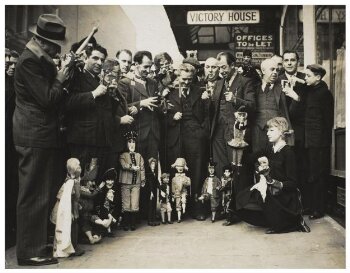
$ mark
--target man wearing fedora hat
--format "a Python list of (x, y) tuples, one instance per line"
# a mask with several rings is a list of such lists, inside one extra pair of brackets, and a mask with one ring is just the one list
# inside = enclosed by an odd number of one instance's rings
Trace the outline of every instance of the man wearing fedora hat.
[(61, 146), (59, 127), (59, 107), (66, 94), (62, 84), (68, 77), (68, 69), (64, 66), (58, 72), (52, 59), (60, 50), (65, 41), (65, 27), (63, 22), (58, 16), (50, 14), (39, 15), (37, 25), (28, 30), (35, 35), (27, 44), (17, 63), (15, 74), (15, 80), (16, 106), (13, 117), (13, 132), (14, 142), (19, 158), (19, 188), (17, 206), (17, 257), (19, 265), (44, 265), (58, 263), (56, 258), (46, 256), (47, 230), (48, 217), (54, 202), (54, 197), (57, 192), (63, 177), (61, 177), (64, 172), (60, 167), (64, 167)]

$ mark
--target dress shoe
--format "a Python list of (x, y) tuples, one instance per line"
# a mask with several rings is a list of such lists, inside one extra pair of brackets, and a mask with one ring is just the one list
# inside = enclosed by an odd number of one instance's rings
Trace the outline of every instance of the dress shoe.
[(162, 221), (162, 225), (163, 223), (164, 225), (168, 223), (164, 221)]
[(215, 219), (212, 219), (211, 222), (214, 223), (215, 221)]
[(129, 230), (129, 226), (124, 226), (123, 229), (124, 231), (128, 231)]
[(73, 253), (69, 256), (71, 257), (82, 256), (85, 252), (85, 250), (78, 248), (76, 248), (75, 251), (75, 253)]
[(302, 232), (310, 233), (309, 232), (311, 231), (309, 226), (306, 223), (303, 217), (301, 215), (300, 218), (300, 222), (298, 230)]
[(173, 222), (171, 221), (167, 221), (168, 224), (173, 224)]
[(23, 266), (40, 266), (53, 264), (57, 264), (58, 262), (59, 261), (55, 258), (51, 257), (32, 257), (34, 258), (22, 259), (18, 259), (18, 265)]
[(324, 217), (324, 215), (319, 213), (314, 213), (308, 217), (310, 218), (308, 219), (313, 220), (319, 219), (323, 217)]
[(228, 226), (232, 224), (231, 222), (226, 220), (222, 225), (224, 226)]
[(266, 234), (277, 234), (280, 232), (278, 232), (273, 229), (267, 229), (265, 233)]
[(177, 223), (181, 223), (181, 220), (178, 220)]
[(136, 226), (131, 226), (130, 229), (131, 231), (135, 231), (136, 230)]

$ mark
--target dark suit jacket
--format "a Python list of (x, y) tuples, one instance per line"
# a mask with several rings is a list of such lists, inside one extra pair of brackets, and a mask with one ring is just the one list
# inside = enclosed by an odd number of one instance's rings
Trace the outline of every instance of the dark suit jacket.
[(19, 59), (16, 67), (15, 78), (16, 107), (14, 112), (13, 121), (13, 126), (14, 144), (26, 147), (51, 148), (59, 147), (62, 143), (59, 128), (59, 108), (62, 104), (66, 93), (63, 89), (62, 84), (56, 79), (57, 69), (51, 58), (40, 48), (34, 40), (30, 40)]
[[(251, 114), (255, 111), (255, 91), (254, 86), (252, 80), (241, 75), (237, 74), (230, 88), (230, 92), (233, 92), (236, 97), (235, 101), (231, 102), (228, 102), (228, 113), (226, 117), (226, 124), (225, 139), (228, 141), (232, 139), (233, 135), (233, 127), (235, 120), (234, 112), (238, 111), (238, 110), (242, 105), (246, 108), (242, 111), (248, 112), (248, 118), (250, 119)], [(224, 79), (222, 79), (217, 82), (216, 87), (213, 94), (214, 106), (214, 111), (210, 135), (212, 139), (213, 136), (218, 123), (219, 115), (219, 108), (221, 99), (225, 99), (224, 94), (225, 90)]]
[(122, 125), (120, 122), (122, 117), (128, 114), (128, 106), (125, 98), (118, 89), (115, 90), (116, 94), (115, 100), (114, 102), (116, 106), (115, 112), (116, 126), (116, 142), (115, 140), (116, 147), (116, 151), (119, 152), (124, 151), (126, 148), (126, 140), (124, 136), (125, 133), (130, 129), (130, 125)]
[(148, 135), (152, 132), (159, 141), (159, 112), (157, 108), (154, 108), (154, 111), (151, 111), (147, 108), (140, 108), (140, 101), (148, 98), (157, 95), (158, 90), (157, 83), (153, 80), (147, 78), (146, 82), (147, 89), (140, 83), (136, 81), (124, 78), (118, 82), (118, 89), (125, 98), (129, 106), (136, 106), (139, 112), (134, 116), (135, 120), (133, 125), (135, 130), (138, 134), (138, 140), (143, 141), (147, 139)]
[[(279, 117), (283, 117), (287, 119), (289, 127), (289, 129), (293, 129), (291, 124), (290, 121), (288, 109), (286, 99), (284, 92), (282, 92), (282, 87), (280, 83), (281, 82), (276, 81), (271, 91), (274, 93), (278, 109), (279, 109), (278, 116)], [(260, 120), (255, 114), (255, 121), (254, 123), (260, 127), (263, 130), (266, 125), (267, 119), (266, 121)], [(257, 91), (257, 92), (261, 90), (262, 88), (262, 84), (259, 84)]]
[(334, 102), (333, 97), (331, 93), (328, 88), (327, 84), (322, 80), (318, 85), (314, 86), (309, 86), (307, 90), (308, 94), (306, 103), (305, 120), (305, 143), (306, 147), (329, 147), (332, 142), (332, 133), (334, 114)]
[(116, 131), (116, 127), (115, 109), (113, 100), (107, 93), (94, 99), (91, 91), (95, 90), (99, 85), (99, 81), (95, 78), (88, 71), (84, 70), (78, 74), (72, 90), (67, 99), (65, 105), (67, 125), (67, 142), (69, 143), (78, 144), (101, 147), (115, 147)]
[[(176, 144), (179, 139), (180, 135), (180, 130), (182, 120), (175, 121), (173, 118), (176, 112), (183, 112), (181, 99), (179, 96), (179, 88), (173, 88), (168, 96), (169, 102), (175, 106), (170, 108), (167, 115), (167, 125), (168, 123), (167, 130), (168, 128), (167, 136), (168, 134), (167, 145), (171, 147)], [(208, 123), (206, 110), (205, 103), (201, 98), (201, 91), (199, 85), (191, 85), (189, 95), (190, 96), (192, 108), (192, 113), (199, 126), (206, 132), (208, 129)], [(200, 135), (197, 137), (205, 137), (205, 135)]]
[[(307, 97), (306, 84), (302, 84), (297, 81), (293, 89), (298, 95), (301, 101), (296, 101), (286, 95), (286, 103), (288, 108), (290, 120), (292, 126), (294, 130), (295, 136), (296, 145), (304, 146), (305, 126), (305, 119), (306, 97)], [(297, 71), (296, 77), (305, 80), (305, 74)], [(283, 80), (288, 80), (284, 72), (279, 78), (280, 83)]]

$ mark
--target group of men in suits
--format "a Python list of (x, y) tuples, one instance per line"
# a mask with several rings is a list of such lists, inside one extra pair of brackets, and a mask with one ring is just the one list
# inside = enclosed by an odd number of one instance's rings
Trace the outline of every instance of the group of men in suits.
[[(323, 141), (317, 126), (324, 121), (316, 118), (323, 103), (328, 102), (324, 86), (313, 93), (317, 104), (307, 96), (307, 86), (319, 85), (324, 74), (319, 67), (311, 66), (309, 78), (297, 72), (298, 56), (296, 52), (288, 51), (283, 54), (283, 64), (285, 73), (279, 76), (277, 63), (271, 58), (261, 62), (262, 80), (239, 74), (235, 67), (236, 59), (231, 52), (222, 52), (215, 58), (208, 58), (204, 64), (205, 78), (201, 81), (196, 74), (196, 68), (186, 61), (177, 68), (177, 76), (169, 70), (162, 71), (166, 76), (149, 78), (153, 55), (147, 51), (137, 51), (134, 56), (134, 73), (130, 73), (132, 55), (129, 50), (119, 50), (116, 55), (122, 74), (121, 79), (106, 86), (100, 76), (103, 64), (107, 56), (107, 50), (98, 44), (85, 50), (86, 56), (84, 69), (76, 73), (67, 91), (62, 84), (70, 77), (67, 65), (58, 71), (52, 59), (59, 51), (65, 40), (65, 27), (61, 19), (55, 15), (41, 15), (35, 28), (31, 30), (34, 35), (19, 59), (15, 76), (16, 107), (13, 118), (14, 143), (19, 157), (19, 193), (17, 205), (17, 257), (20, 265), (37, 265), (57, 263), (56, 259), (45, 256), (48, 214), (55, 196), (64, 178), (63, 145), (67, 145), (70, 157), (78, 157), (83, 168), (94, 158), (98, 158), (99, 170), (98, 181), (106, 170), (113, 167), (118, 169), (118, 156), (127, 147), (123, 134), (131, 129), (137, 132), (136, 149), (146, 161), (151, 158), (160, 158), (162, 170), (172, 173), (169, 166), (179, 157), (184, 157), (188, 164), (191, 181), (191, 198), (194, 217), (200, 220), (206, 219), (196, 205), (206, 173), (206, 165), (211, 157), (217, 164), (217, 176), (222, 177), (222, 168), (232, 162), (232, 148), (226, 143), (233, 138), (234, 113), (238, 111), (248, 112), (248, 126), (244, 140), (250, 144), (245, 154), (263, 149), (268, 143), (266, 135), (266, 121), (279, 115), (286, 118), (294, 134), (300, 174), (306, 165), (304, 156), (306, 149), (311, 147), (309, 154), (310, 159), (320, 156), (319, 164), (325, 167), (326, 149), (320, 155), (317, 146), (328, 147), (329, 141)], [(67, 143), (62, 143), (59, 127), (59, 115), (63, 111), (67, 125), (65, 135)], [(157, 56), (156, 71), (160, 72), (162, 66), (171, 62), (171, 57), (164, 53)], [(236, 170), (247, 181), (253, 182), (252, 170), (248, 167)], [(162, 99), (168, 104), (164, 112), (159, 106)], [(247, 182), (242, 182), (233, 192), (244, 188)], [(327, 103), (329, 112), (325, 113), (330, 119), (332, 107)], [(320, 178), (320, 174), (312, 176), (314, 182)], [(328, 130), (332, 123), (328, 122), (324, 130)], [(141, 203), (147, 204), (141, 193)], [(307, 180), (301, 174), (300, 181)], [(302, 78), (308, 78), (305, 85)], [(324, 212), (320, 210), (315, 218)], [(139, 206), (146, 212), (147, 207)], [(287, 82), (290, 87), (282, 87)], [(311, 141), (319, 138), (316, 144)]]

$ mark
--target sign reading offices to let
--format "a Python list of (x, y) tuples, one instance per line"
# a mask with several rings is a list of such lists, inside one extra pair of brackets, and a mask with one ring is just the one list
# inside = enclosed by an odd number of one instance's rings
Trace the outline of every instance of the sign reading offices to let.
[(190, 25), (200, 25), (221, 24), (255, 24), (260, 22), (260, 14), (259, 10), (207, 10), (205, 11), (188, 11), (187, 16), (187, 23)]

